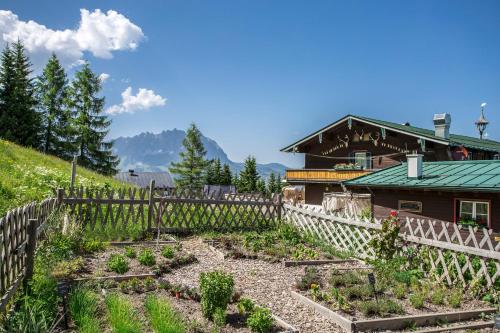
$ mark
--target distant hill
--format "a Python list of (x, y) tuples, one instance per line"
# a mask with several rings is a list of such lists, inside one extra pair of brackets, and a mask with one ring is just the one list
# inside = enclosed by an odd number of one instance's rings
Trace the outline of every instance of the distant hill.
[[(71, 177), (71, 163), (52, 156), (46, 155), (35, 150), (19, 146), (8, 141), (0, 140), (0, 216), (3, 216), (7, 210), (21, 206), (32, 201), (38, 201), (54, 195), (54, 190), (60, 187), (69, 188)], [(131, 186), (116, 181), (110, 177), (104, 176), (78, 166), (77, 171), (76, 184), (86, 186), (101, 186), (106, 184), (112, 187), (122, 187)]]
[[(184, 130), (172, 129), (156, 134), (148, 132), (130, 137), (120, 137), (115, 140), (114, 149), (115, 154), (119, 156), (121, 161), (119, 167), (123, 171), (131, 169), (138, 171), (168, 171), (171, 162), (179, 161), (179, 154), (182, 150), (182, 142), (186, 134)], [(202, 136), (202, 141), (207, 151), (207, 159), (212, 159), (219, 158), (222, 163), (227, 163), (233, 171), (239, 172), (243, 168), (243, 163), (234, 162), (230, 160), (222, 148), (212, 139)], [(283, 175), (286, 168), (284, 165), (277, 163), (271, 163), (267, 164), (258, 164), (258, 172), (266, 178), (272, 172), (279, 173)]]

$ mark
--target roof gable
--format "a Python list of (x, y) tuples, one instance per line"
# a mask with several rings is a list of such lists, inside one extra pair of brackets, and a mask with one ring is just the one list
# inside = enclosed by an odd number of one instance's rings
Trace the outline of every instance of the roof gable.
[(348, 114), (348, 115), (329, 125), (282, 149), (283, 152), (292, 152), (294, 147), (308, 141), (323, 132), (331, 129), (346, 121), (350, 118), (354, 120), (381, 127), (394, 131), (446, 145), (459, 146), (481, 150), (500, 152), (500, 142), (486, 139), (481, 139), (462, 135), (450, 134), (449, 139), (436, 136), (433, 130), (426, 129), (413, 126), (400, 124), (361, 116), (352, 115)]

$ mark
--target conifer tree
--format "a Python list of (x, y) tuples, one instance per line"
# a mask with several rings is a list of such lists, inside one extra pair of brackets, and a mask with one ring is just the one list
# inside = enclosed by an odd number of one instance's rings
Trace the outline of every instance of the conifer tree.
[(75, 73), (75, 77), (68, 91), (68, 103), (75, 115), (75, 143), (78, 149), (78, 164), (101, 173), (109, 175), (115, 174), (119, 159), (112, 152), (113, 142), (106, 139), (111, 122), (106, 115), (103, 114), (104, 101), (104, 97), (98, 97), (101, 87), (101, 80), (90, 68), (89, 64), (85, 63), (81, 69)]
[(240, 173), (239, 178), (240, 188), (238, 189), (242, 192), (253, 192), (257, 191), (257, 183), (260, 178), (257, 169), (256, 160), (254, 156), (250, 156), (245, 160), (243, 169)]
[(72, 117), (71, 112), (66, 104), (67, 90), (67, 82), (66, 74), (58, 59), (53, 52), (42, 73), (36, 80), (37, 95), (39, 102), (39, 109), (42, 123), (41, 144), (40, 149), (44, 152), (50, 154), (66, 159), (71, 159), (77, 150), (73, 141), (74, 131), (72, 127)]
[(276, 193), (277, 192), (276, 183), (276, 177), (273, 171), (269, 176), (267, 186), (267, 192), (270, 194)]
[(278, 175), (276, 179), (276, 193), (280, 193), (281, 195), (282, 191), (282, 186), (283, 188), (281, 175), (278, 171)]
[(221, 185), (231, 185), (232, 183), (232, 175), (231, 170), (228, 164), (225, 163), (222, 170), (220, 182)]
[(2, 55), (2, 69), (0, 75), (0, 119), (0, 135), (6, 139), (25, 146), (35, 147), (39, 146), (40, 119), (35, 109), (36, 103), (33, 80), (30, 76), (32, 72), (30, 63), (22, 43), (18, 40), (12, 47), (6, 46)]
[(263, 194), (267, 196), (269, 194), (266, 188), (266, 184), (264, 180), (262, 179), (258, 179), (256, 183), (256, 191)]
[(221, 180), (222, 172), (221, 163), (219, 158), (217, 158), (216, 160), (215, 158), (213, 169), (214, 167), (214, 179), (213, 181), (215, 185), (221, 185)]
[(175, 180), (177, 188), (190, 189), (199, 189), (203, 187), (205, 178), (204, 173), (208, 163), (205, 159), (206, 151), (201, 140), (201, 134), (195, 124), (191, 124), (186, 133), (186, 136), (183, 141), (184, 150), (180, 154), (180, 161), (176, 163), (172, 162), (169, 169), (172, 174), (176, 175)]
[(207, 166), (205, 172), (205, 184), (210, 185), (214, 185), (216, 180), (214, 164), (215, 164), (215, 161), (213, 160), (209, 160), (211, 161), (207, 161)]

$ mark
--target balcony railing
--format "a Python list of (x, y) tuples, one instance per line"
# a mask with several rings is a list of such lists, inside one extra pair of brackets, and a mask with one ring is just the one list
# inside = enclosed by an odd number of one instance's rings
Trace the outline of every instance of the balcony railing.
[(372, 172), (369, 170), (344, 170), (322, 169), (287, 169), (285, 176), (287, 181), (292, 182), (339, 182), (348, 180), (365, 175)]

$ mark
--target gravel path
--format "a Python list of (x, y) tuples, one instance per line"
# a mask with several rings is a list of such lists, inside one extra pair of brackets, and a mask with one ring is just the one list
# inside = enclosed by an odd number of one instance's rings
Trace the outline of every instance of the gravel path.
[(220, 270), (233, 274), (236, 289), (242, 291), (244, 296), (252, 299), (258, 304), (267, 306), (273, 313), (304, 333), (341, 332), (343, 331), (331, 321), (316, 313), (309, 308), (305, 307), (291, 297), (289, 291), (298, 276), (302, 275), (304, 267), (284, 267), (279, 263), (269, 263), (261, 260), (235, 259), (224, 259), (212, 251), (209, 246), (196, 237), (182, 242), (184, 250), (193, 254), (198, 258), (199, 262), (176, 270), (172, 273), (166, 275), (165, 278), (174, 283), (180, 283), (191, 286), (198, 286), (200, 272)]

